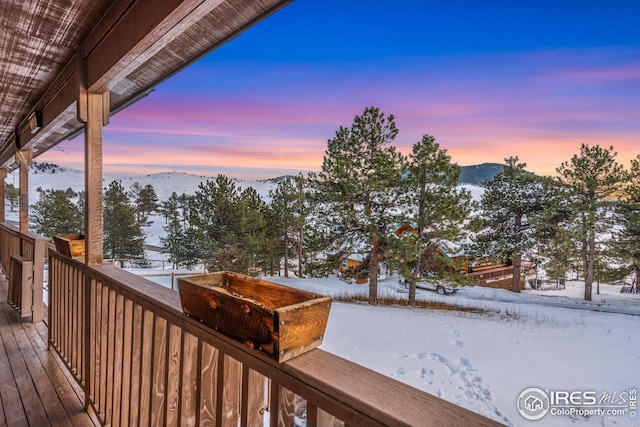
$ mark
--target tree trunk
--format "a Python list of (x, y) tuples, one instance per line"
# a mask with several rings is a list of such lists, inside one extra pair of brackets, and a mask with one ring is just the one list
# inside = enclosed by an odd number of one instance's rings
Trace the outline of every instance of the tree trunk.
[(513, 292), (520, 293), (521, 291), (520, 277), (521, 269), (521, 260), (522, 262), (521, 256), (515, 256), (512, 261), (512, 280), (511, 289)]
[(288, 272), (288, 259), (289, 261), (288, 252), (288, 247), (289, 247), (288, 243), (288, 239), (286, 235), (285, 234), (284, 245), (284, 277), (288, 278), (289, 277)]
[[(409, 283), (409, 298), (408, 302), (410, 306), (415, 306), (416, 300), (416, 282), (412, 280)], [(415, 276), (420, 277), (421, 261), (422, 255), (418, 254), (415, 267), (413, 272)]]
[(377, 284), (378, 270), (378, 243), (377, 238), (370, 253), (369, 280), (369, 305), (377, 305), (378, 283)]
[(416, 300), (416, 282), (412, 280), (409, 284), (409, 300), (408, 302), (410, 306), (415, 306)]
[(584, 244), (583, 259), (584, 274), (585, 286), (585, 294), (584, 298), (587, 302), (592, 300), (592, 287), (594, 275), (594, 260), (595, 240), (592, 238), (586, 240)]
[(298, 275), (301, 279), (303, 276), (303, 246), (304, 230), (304, 226), (300, 226), (299, 231), (299, 236), (298, 257)]

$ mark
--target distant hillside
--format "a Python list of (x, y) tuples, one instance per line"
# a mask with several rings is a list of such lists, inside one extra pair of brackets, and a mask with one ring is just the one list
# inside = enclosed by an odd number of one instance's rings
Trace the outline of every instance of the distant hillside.
[(503, 171), (503, 165), (496, 163), (482, 163), (484, 164), (477, 165), (463, 166), (460, 174), (459, 183), (464, 184), (480, 185), (485, 181), (490, 180), (497, 174)]

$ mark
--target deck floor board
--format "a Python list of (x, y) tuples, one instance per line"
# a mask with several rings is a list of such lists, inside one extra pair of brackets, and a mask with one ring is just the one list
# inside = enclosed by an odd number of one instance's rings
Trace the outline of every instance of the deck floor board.
[(56, 426), (92, 427), (99, 425), (84, 409), (82, 398), (82, 391), (53, 351), (47, 349), (47, 326), (42, 322), (35, 324), (20, 318), (17, 312), (7, 304), (7, 286), (5, 278), (0, 276), (0, 427), (9, 426), (14, 427), (31, 426), (35, 427)]

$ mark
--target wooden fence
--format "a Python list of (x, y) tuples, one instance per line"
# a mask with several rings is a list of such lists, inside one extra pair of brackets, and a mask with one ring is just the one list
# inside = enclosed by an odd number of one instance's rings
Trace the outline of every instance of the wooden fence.
[[(7, 301), (17, 309), (22, 317), (30, 316), (34, 323), (43, 320), (43, 282), (45, 258), (46, 238), (34, 233), (21, 233), (17, 227), (7, 223), (0, 223), (0, 264), (9, 281), (11, 290)], [(31, 269), (31, 274), (23, 270), (23, 265)]]
[(494, 421), (326, 352), (317, 349), (281, 364), (260, 352), (254, 351), (183, 315), (177, 293), (113, 266), (90, 267), (50, 250), (49, 342), (58, 352), (85, 391), (86, 404), (92, 406), (104, 426), (248, 426), (295, 426), (297, 420), (306, 419), (306, 426), (365, 426), (500, 425)]

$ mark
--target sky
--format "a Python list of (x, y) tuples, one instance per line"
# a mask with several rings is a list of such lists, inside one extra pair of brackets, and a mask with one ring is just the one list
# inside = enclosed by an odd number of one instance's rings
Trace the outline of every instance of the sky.
[[(553, 176), (556, 168), (579, 152), (581, 144), (613, 146), (625, 167), (640, 151), (640, 1), (594, 0), (468, 1), (458, 0), (297, 0), (156, 87), (150, 95), (112, 117), (104, 132), (104, 172), (144, 174), (172, 171), (214, 176), (220, 173), (240, 179), (259, 179), (320, 170), (328, 141), (340, 126), (350, 126), (366, 107), (376, 106), (386, 115), (393, 114), (400, 132), (393, 143), (405, 155), (424, 134), (432, 135), (459, 166), (502, 161), (516, 154), (533, 172)], [(36, 160), (83, 169), (83, 137), (62, 143)]]

